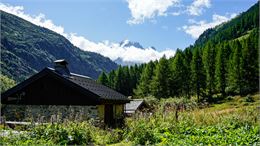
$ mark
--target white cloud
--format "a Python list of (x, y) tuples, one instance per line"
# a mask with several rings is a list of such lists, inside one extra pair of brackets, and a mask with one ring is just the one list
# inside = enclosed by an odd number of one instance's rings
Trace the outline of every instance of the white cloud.
[(130, 9), (132, 17), (131, 19), (126, 22), (129, 24), (139, 24), (143, 23), (146, 19), (151, 19), (155, 17), (156, 16), (167, 16), (167, 12), (165, 11), (169, 10), (167, 9), (175, 5), (177, 6), (180, 0), (127, 0), (128, 4), (128, 8)]
[[(183, 0), (126, 0), (128, 3), (128, 7), (131, 13), (131, 18), (126, 22), (131, 25), (136, 24), (141, 24), (147, 20), (154, 21), (154, 19), (158, 16), (166, 16), (170, 15), (174, 16), (178, 16), (182, 14), (186, 14), (190, 15), (197, 16), (201, 15), (205, 10), (205, 8), (210, 8), (211, 6), (211, 0), (193, 0), (193, 2), (189, 5), (184, 5), (181, 1)], [(178, 8), (178, 10), (174, 12), (175, 11), (173, 11), (169, 9), (173, 7)]]
[[(62, 26), (58, 26), (53, 23), (52, 20), (46, 18), (44, 14), (40, 14), (36, 16), (32, 16), (24, 12), (24, 8), (21, 6), (13, 6), (0, 3), (0, 10), (7, 12), (20, 17), (34, 24), (47, 28), (56, 32), (66, 37), (73, 44), (83, 50), (88, 51), (95, 52), (107, 57), (108, 57), (112, 60), (117, 60), (115, 59), (120, 58), (124, 61), (127, 61), (139, 63), (143, 63), (147, 62), (151, 60), (155, 60), (160, 58), (164, 55), (166, 55), (166, 57), (170, 57), (174, 55), (175, 51), (170, 49), (166, 49), (166, 50), (160, 52), (152, 49), (153, 48), (147, 48), (143, 49), (132, 47), (122, 47), (117, 43), (113, 43), (106, 40), (102, 42), (98, 42), (98, 43), (91, 41), (82, 36), (80, 36), (75, 33), (67, 33), (65, 32), (63, 27)], [(160, 15), (162, 15), (163, 11), (160, 11)]]
[(173, 12), (170, 14), (174, 16), (178, 16), (182, 13), (179, 11), (177, 12)]
[(174, 56), (175, 52), (174, 50), (168, 49), (165, 50), (160, 52), (155, 50), (151, 48), (140, 49), (133, 46), (129, 47), (122, 47), (117, 43), (110, 42), (108, 41), (97, 43), (92, 42), (81, 36), (80, 36), (73, 34), (68, 38), (72, 41), (74, 45), (78, 47), (87, 51), (90, 51), (99, 53), (105, 56), (110, 58), (111, 60), (115, 60), (119, 58), (120, 58), (124, 61), (130, 62), (143, 63), (147, 62), (151, 60), (155, 60), (160, 58), (164, 55), (169, 58), (170, 57)]
[(192, 4), (191, 5), (187, 7), (187, 10), (188, 14), (192, 15), (196, 15), (197, 16), (201, 15), (204, 10), (204, 8), (210, 8), (211, 4), (210, 0), (194, 0)]
[(233, 18), (238, 14), (232, 13), (234, 14), (230, 14), (230, 16), (223, 16), (215, 14), (212, 17), (212, 22), (207, 22), (203, 20), (201, 21), (196, 21), (192, 19), (189, 20), (190, 25), (185, 25), (182, 27), (182, 31), (183, 30), (188, 34), (192, 36), (192, 37), (196, 39), (197, 38), (203, 33), (206, 29), (215, 27), (216, 26)]
[(24, 7), (22, 6), (13, 6), (0, 3), (0, 9), (11, 14), (18, 16), (28, 21), (33, 23), (34, 24), (44, 27), (56, 32), (65, 36), (67, 35), (64, 32), (64, 28), (62, 26), (58, 26), (54, 24), (53, 24), (52, 20), (46, 18), (44, 14), (40, 14), (36, 16), (32, 16), (25, 13), (24, 12)]

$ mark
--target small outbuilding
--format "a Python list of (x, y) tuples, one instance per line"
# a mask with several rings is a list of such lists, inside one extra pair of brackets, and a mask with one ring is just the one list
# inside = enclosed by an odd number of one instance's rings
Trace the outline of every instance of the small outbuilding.
[(144, 100), (142, 99), (134, 99), (132, 100), (128, 103), (126, 103), (125, 108), (125, 114), (129, 116), (130, 116), (138, 111), (142, 111), (143, 109), (148, 107), (148, 106)]
[(125, 104), (131, 101), (125, 96), (105, 86), (98, 83), (89, 77), (73, 73), (70, 72), (67, 66), (69, 64), (64, 60), (57, 60), (55, 63), (54, 69), (50, 68), (46, 68), (12, 88), (1, 94), (1, 105), (2, 103), (1, 115), (10, 121), (32, 121), (30, 120), (45, 122), (63, 119), (83, 121), (82, 120), (92, 119), (102, 121), (106, 124), (113, 125), (124, 118), (124, 108)]

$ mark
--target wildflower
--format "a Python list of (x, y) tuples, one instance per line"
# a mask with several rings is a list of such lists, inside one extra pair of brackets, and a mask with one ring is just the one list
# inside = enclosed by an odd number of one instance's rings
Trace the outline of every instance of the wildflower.
[(73, 139), (73, 138), (70, 134), (68, 137), (71, 142)]

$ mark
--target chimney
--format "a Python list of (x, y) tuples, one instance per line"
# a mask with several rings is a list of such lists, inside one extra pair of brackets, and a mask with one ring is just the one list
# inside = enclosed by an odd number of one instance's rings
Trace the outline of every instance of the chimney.
[(54, 66), (55, 72), (63, 76), (68, 77), (70, 76), (70, 72), (67, 66), (68, 64), (68, 63), (65, 59), (62, 59), (54, 61)]

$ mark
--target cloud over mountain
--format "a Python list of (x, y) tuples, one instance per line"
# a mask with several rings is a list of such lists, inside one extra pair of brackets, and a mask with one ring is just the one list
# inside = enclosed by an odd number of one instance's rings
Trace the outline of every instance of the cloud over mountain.
[(151, 60), (155, 60), (160, 58), (164, 55), (169, 58), (175, 54), (175, 51), (170, 49), (166, 49), (166, 50), (160, 52), (151, 47), (145, 48), (139, 48), (135, 46), (125, 46), (119, 43), (115, 43), (107, 41), (100, 42), (98, 43), (94, 43), (84, 38), (84, 37), (73, 34), (71, 34), (69, 39), (74, 43), (74, 45), (85, 50), (95, 52), (99, 52), (103, 55), (108, 57), (112, 60), (115, 60), (120, 58), (122, 61), (139, 63), (143, 63), (147, 62)]
[(224, 22), (226, 22), (231, 19), (235, 17), (238, 14), (233, 13), (228, 16), (223, 16), (215, 14), (212, 17), (212, 21), (210, 22), (208, 22), (204, 20), (198, 21), (193, 20), (195, 19), (190, 19), (189, 22), (190, 23), (189, 25), (185, 25), (181, 28), (180, 29), (184, 31), (186, 33), (190, 35), (195, 39), (199, 37), (206, 29), (215, 27), (216, 26)]
[[(91, 41), (83, 36), (81, 36), (75, 33), (69, 33), (65, 32), (63, 27), (59, 25), (54, 24), (52, 20), (46, 18), (45, 14), (41, 14), (34, 16), (27, 14), (24, 11), (24, 7), (20, 6), (14, 6), (6, 4), (0, 3), (0, 9), (4, 11), (20, 17), (32, 23), (49, 29), (62, 35), (68, 39), (73, 44), (83, 50), (88, 51), (95, 52), (107, 57), (108, 57), (112, 60), (115, 60), (119, 58), (124, 61), (139, 63), (143, 63), (147, 62), (151, 60), (155, 60), (160, 58), (164, 55), (166, 55), (166, 57), (170, 57), (174, 55), (176, 51), (169, 49), (167, 49), (163, 51), (157, 51), (152, 48), (140, 48), (136, 46), (122, 46), (121, 47), (119, 43), (110, 42), (106, 40), (107, 41), (99, 42), (95, 42)], [(164, 11), (160, 11), (160, 14), (163, 14)]]
[(44, 14), (40, 13), (39, 15), (33, 16), (25, 13), (24, 11), (24, 7), (22, 6), (14, 6), (7, 4), (0, 3), (0, 10), (2, 10), (8, 13), (15, 15), (24, 19), (36, 25), (38, 25), (47, 28), (60, 34), (66, 37), (68, 35), (64, 33), (64, 28), (61, 26), (55, 25), (52, 21), (52, 20), (46, 18)]

